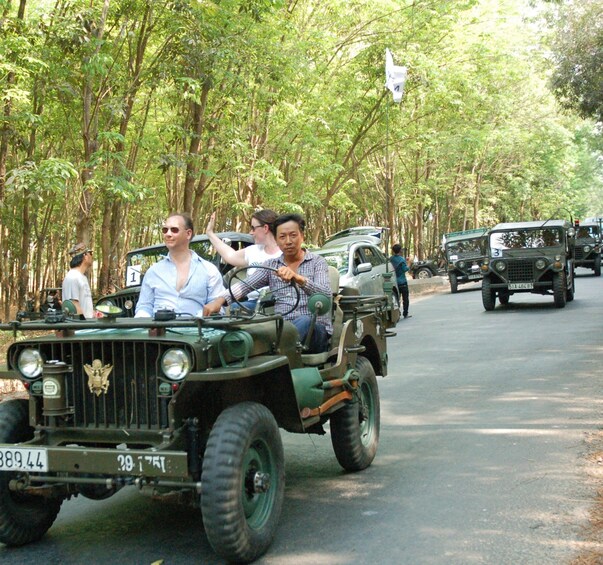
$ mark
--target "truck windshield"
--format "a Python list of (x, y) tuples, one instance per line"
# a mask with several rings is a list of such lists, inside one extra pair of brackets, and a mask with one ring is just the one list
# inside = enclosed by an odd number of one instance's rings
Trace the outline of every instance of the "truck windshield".
[(585, 226), (583, 225), (578, 228), (576, 236), (578, 238), (595, 238), (598, 236), (599, 232), (598, 226)]
[(486, 244), (486, 240), (482, 238), (451, 242), (446, 244), (446, 248), (448, 257), (451, 258), (454, 256), (459, 257), (473, 257), (482, 256), (486, 254), (485, 248)]
[(490, 233), (490, 245), (491, 249), (505, 250), (507, 249), (536, 248), (557, 247), (561, 245), (561, 230), (554, 228), (540, 228), (542, 229), (523, 230), (496, 232)]

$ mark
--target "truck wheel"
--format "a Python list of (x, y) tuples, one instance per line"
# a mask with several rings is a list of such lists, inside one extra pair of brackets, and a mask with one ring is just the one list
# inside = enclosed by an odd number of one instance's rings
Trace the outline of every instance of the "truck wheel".
[(431, 271), (427, 268), (423, 267), (424, 268), (419, 268), (414, 275), (414, 278), (422, 279), (431, 278), (433, 275)]
[(560, 308), (565, 307), (566, 303), (566, 280), (565, 273), (561, 272), (553, 275), (553, 289), (554, 301), (555, 307)]
[(451, 293), (453, 294), (458, 292), (458, 282), (457, 277), (455, 273), (450, 273), (449, 276), (450, 285)]
[[(47, 498), (9, 490), (9, 482), (18, 476), (19, 472), (0, 472), (0, 541), (9, 546), (20, 546), (38, 540), (47, 532), (54, 522), (59, 512), (63, 498)], [(33, 431), (28, 422), (28, 400), (9, 400), (0, 403), (0, 443), (8, 444), (19, 443), (33, 438)]]
[(365, 357), (357, 357), (356, 368), (359, 374), (357, 396), (351, 401), (331, 415), (330, 420), (331, 440), (336, 457), (340, 465), (347, 471), (357, 471), (367, 468), (372, 462), (375, 457), (379, 440), (380, 422), (380, 401), (377, 380), (371, 363)]
[(499, 294), (498, 298), (501, 305), (509, 305), (510, 295), (506, 292), (501, 291)]
[(482, 299), (483, 305), (486, 311), (491, 311), (495, 308), (496, 298), (496, 292), (492, 289), (489, 277), (484, 277), (482, 280)]
[(594, 275), (598, 277), (602, 276), (601, 275), (601, 255), (597, 255), (595, 258), (594, 265)]
[(268, 408), (255, 402), (243, 402), (225, 409), (217, 419), (210, 433), (205, 451), (202, 470), (201, 502), (202, 516), (207, 537), (214, 550), (226, 560), (236, 562), (251, 562), (263, 554), (271, 543), (275, 533), (283, 504), (285, 479), (284, 454), (280, 433), (274, 417)]

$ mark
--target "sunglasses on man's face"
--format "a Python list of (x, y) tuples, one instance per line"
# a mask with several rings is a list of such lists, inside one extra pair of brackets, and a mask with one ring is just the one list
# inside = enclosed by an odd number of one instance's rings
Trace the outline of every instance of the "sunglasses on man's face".
[(180, 228), (178, 227), (162, 227), (162, 233), (164, 234), (168, 234), (166, 233), (170, 232), (174, 234), (178, 234), (180, 230)]

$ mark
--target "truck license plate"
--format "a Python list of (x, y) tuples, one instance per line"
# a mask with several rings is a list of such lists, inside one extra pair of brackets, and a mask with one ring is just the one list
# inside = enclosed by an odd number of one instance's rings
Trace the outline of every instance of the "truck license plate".
[(468, 279), (477, 279), (481, 278), (481, 275), (479, 274), (470, 274), (469, 276), (468, 274)]
[(533, 289), (533, 283), (529, 283), (525, 282), (527, 283), (509, 283), (508, 287), (510, 291), (511, 290), (532, 289)]
[(2, 447), (0, 450), (0, 471), (17, 471), (44, 472), (48, 471), (48, 459), (46, 450), (42, 449), (26, 448), (12, 448)]

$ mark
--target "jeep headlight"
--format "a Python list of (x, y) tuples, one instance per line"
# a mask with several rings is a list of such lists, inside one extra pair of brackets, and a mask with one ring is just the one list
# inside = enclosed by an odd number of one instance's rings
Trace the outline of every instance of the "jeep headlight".
[(585, 245), (583, 249), (584, 253), (589, 253), (591, 250), (591, 246), (589, 245)]
[(458, 268), (460, 269), (464, 269), (466, 265), (465, 261), (459, 261), (457, 264)]
[(497, 261), (494, 265), (495, 269), (499, 272), (501, 272), (505, 271), (506, 267), (506, 263), (503, 261)]
[(535, 267), (539, 270), (543, 270), (546, 266), (546, 261), (543, 259), (537, 259), (535, 263)]
[(41, 375), (43, 367), (43, 359), (39, 351), (34, 349), (24, 349), (19, 355), (17, 363), (18, 369), (25, 378), (32, 379)]
[(173, 348), (165, 352), (161, 360), (161, 367), (164, 374), (168, 379), (175, 381), (180, 381), (186, 377), (190, 371), (191, 362), (188, 354), (184, 350)]

